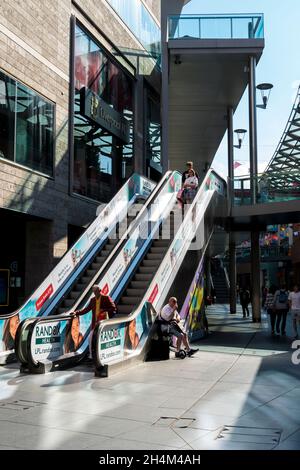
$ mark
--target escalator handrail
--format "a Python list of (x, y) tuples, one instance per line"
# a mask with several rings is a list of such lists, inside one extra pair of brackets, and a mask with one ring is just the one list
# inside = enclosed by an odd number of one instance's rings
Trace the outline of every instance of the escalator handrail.
[[(143, 306), (148, 300), (150, 295), (153, 290), (154, 283), (156, 282), (154, 277), (151, 282), (148, 288), (143, 297), (136, 308), (128, 315), (112, 319), (102, 321), (99, 326), (97, 333), (97, 345), (102, 332), (105, 327), (112, 326), (123, 323), (128, 323), (135, 319), (139, 314)], [(206, 193), (205, 188), (206, 183), (209, 176), (213, 173), (218, 179), (223, 181), (225, 190), (226, 190), (226, 183), (224, 179), (217, 174), (214, 170), (210, 169), (207, 174), (200, 187), (193, 201), (185, 215), (183, 220), (177, 232), (178, 233), (180, 232), (181, 228), (184, 223), (192, 213), (195, 206), (202, 195)], [(156, 274), (158, 273), (166, 258), (170, 256), (170, 253), (176, 241), (176, 234), (173, 240), (160, 263), (160, 264), (157, 268)], [(97, 346), (96, 351), (97, 362), (100, 366), (104, 366), (98, 356), (98, 352), (99, 348)], [(191, 228), (187, 233), (186, 239), (186, 243), (190, 234)], [(217, 192), (214, 188), (213, 193)]]
[[(54, 271), (59, 269), (59, 266), (62, 266), (67, 257), (69, 253), (79, 242), (85, 235), (87, 230), (93, 225), (97, 226), (97, 221), (101, 220), (101, 217), (106, 209), (103, 209), (91, 223), (88, 228), (84, 231), (77, 241), (71, 246), (63, 256), (58, 263), (50, 272), (42, 282), (29, 296), (23, 303), (21, 306), (14, 311), (7, 314), (0, 314), (0, 321), (8, 319), (20, 313), (21, 310), (27, 305), (31, 298), (37, 297), (41, 285), (49, 283)], [(91, 246), (87, 250), (84, 256), (79, 262), (76, 266), (77, 271), (80, 267), (81, 263), (86, 260), (92, 248), (100, 239), (93, 242)], [(63, 283), (59, 288), (56, 293), (57, 296), (61, 288), (64, 286), (71, 274), (75, 272), (75, 266), (73, 271), (68, 274), (67, 278), (63, 282)], [(106, 205), (109, 205), (114, 199), (118, 200), (117, 199), (124, 187), (123, 185), (111, 201)], [(127, 181), (125, 184), (129, 184), (130, 179), (134, 179), (137, 174), (138, 173), (134, 173)], [(153, 184), (153, 183), (148, 177), (141, 176), (146, 180)], [(155, 186), (153, 189), (157, 188)], [(105, 232), (104, 230), (102, 236)], [(116, 219), (116, 223), (118, 222)]]

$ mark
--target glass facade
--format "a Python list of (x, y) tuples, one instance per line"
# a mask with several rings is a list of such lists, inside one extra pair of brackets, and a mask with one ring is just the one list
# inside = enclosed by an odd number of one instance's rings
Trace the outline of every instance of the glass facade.
[(147, 9), (140, 0), (108, 0), (108, 2), (114, 9), (124, 22), (155, 60), (159, 60), (161, 51), (160, 45), (161, 39), (161, 30)]
[(152, 93), (147, 90), (147, 108), (146, 131), (146, 157), (148, 162), (152, 162), (157, 165), (161, 165), (161, 128), (160, 111), (160, 107), (159, 98), (154, 97)]
[(53, 157), (54, 147), (53, 143), (54, 125), (54, 105), (43, 98), (35, 92), (24, 85), (11, 78), (0, 71), (0, 157), (10, 160), (35, 170), (53, 176)]
[[(74, 192), (102, 202), (108, 202), (133, 171), (133, 107), (134, 103), (133, 94), (134, 88), (133, 79), (126, 74), (84, 30), (76, 24), (75, 41), (75, 89), (74, 144)], [(129, 123), (130, 134), (129, 143), (125, 143), (112, 133), (102, 127), (93, 120), (86, 117), (81, 113), (80, 91), (84, 88), (95, 97), (102, 100)]]

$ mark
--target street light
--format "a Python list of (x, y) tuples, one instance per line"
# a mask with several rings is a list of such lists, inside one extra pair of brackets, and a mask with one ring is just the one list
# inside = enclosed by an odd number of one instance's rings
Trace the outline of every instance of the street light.
[(273, 89), (273, 84), (269, 83), (262, 83), (258, 85), (257, 86), (256, 88), (261, 91), (261, 93), (263, 104), (261, 104), (257, 105), (257, 107), (262, 109), (266, 109), (270, 94), (272, 87)]
[(237, 129), (233, 132), (236, 133), (238, 138), (238, 145), (234, 145), (234, 147), (240, 149), (246, 133), (247, 133), (247, 130), (245, 129)]

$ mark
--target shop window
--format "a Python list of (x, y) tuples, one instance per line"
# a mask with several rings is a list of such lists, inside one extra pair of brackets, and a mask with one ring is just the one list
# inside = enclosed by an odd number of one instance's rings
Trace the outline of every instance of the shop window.
[(52, 176), (53, 172), (53, 149), (54, 113), (54, 105), (27, 87), (9, 77), (0, 71), (0, 157), (5, 158), (30, 168)]
[[(73, 189), (75, 193), (103, 202), (109, 201), (132, 173), (133, 169), (133, 81), (106, 53), (86, 32), (77, 25), (75, 36), (75, 95), (74, 118), (74, 184)], [(130, 138), (128, 142), (124, 142), (117, 136), (82, 114), (81, 110), (82, 88), (93, 94), (116, 112), (123, 119), (128, 123)]]

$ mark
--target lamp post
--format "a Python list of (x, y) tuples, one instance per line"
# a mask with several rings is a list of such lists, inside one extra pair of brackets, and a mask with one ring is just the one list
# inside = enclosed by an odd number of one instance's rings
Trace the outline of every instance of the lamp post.
[(237, 134), (238, 141), (238, 145), (234, 145), (235, 148), (241, 149), (242, 143), (245, 137), (245, 135), (247, 132), (247, 130), (245, 129), (237, 129), (233, 132)]
[(262, 83), (256, 86), (256, 87), (259, 91), (260, 89), (262, 100), (262, 104), (258, 104), (257, 107), (262, 109), (266, 109), (270, 94), (273, 87), (273, 84), (269, 83)]

